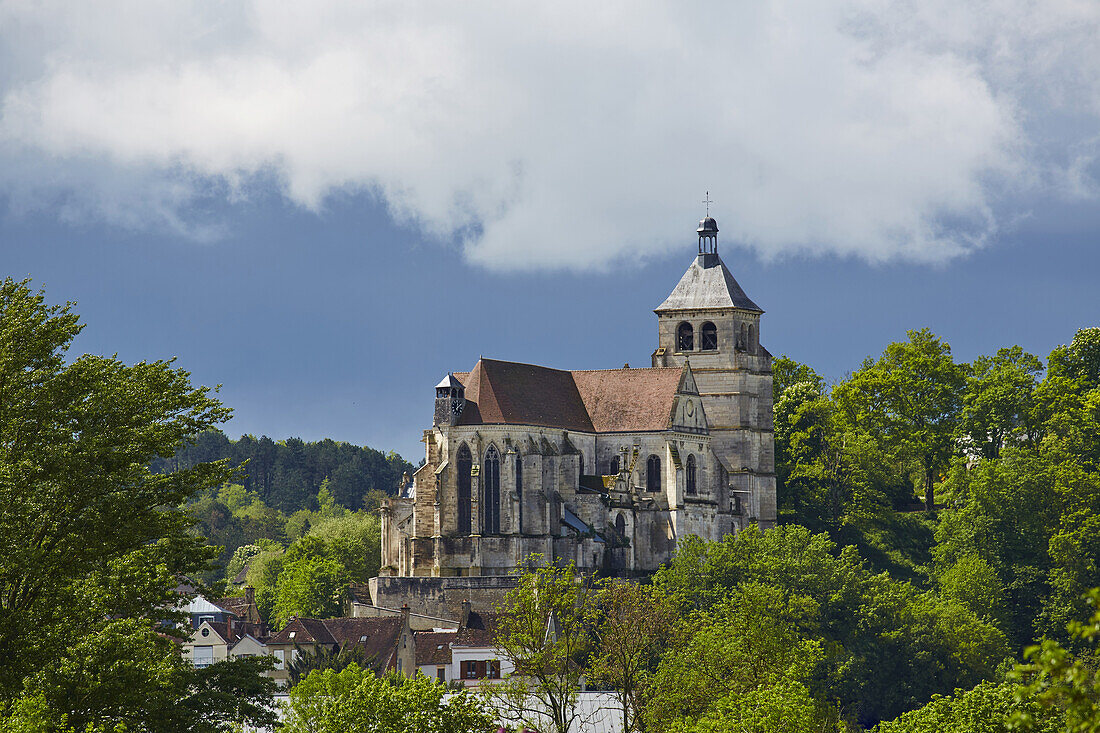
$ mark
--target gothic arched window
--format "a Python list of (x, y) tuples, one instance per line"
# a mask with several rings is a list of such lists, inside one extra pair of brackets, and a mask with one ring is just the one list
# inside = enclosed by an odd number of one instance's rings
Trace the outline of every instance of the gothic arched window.
[(737, 342), (737, 351), (745, 351), (747, 348), (748, 328), (746, 323), (741, 323), (740, 332)]
[(500, 534), (500, 460), (498, 451), (494, 446), (490, 446), (486, 453), (483, 468), (483, 525), (481, 529), (481, 534), (486, 535)]
[(700, 346), (701, 350), (717, 350), (718, 346), (717, 327), (711, 322), (705, 322), (701, 327), (701, 341)]
[(647, 490), (653, 492), (660, 491), (661, 487), (661, 461), (659, 457), (651, 454), (647, 460), (647, 471), (646, 484)]
[(682, 352), (694, 350), (694, 333), (693, 328), (690, 323), (682, 322), (677, 329), (677, 350)]
[(626, 524), (624, 514), (619, 513), (615, 521), (615, 529), (619, 539), (625, 542), (626, 538)]
[(517, 517), (518, 531), (522, 534), (523, 485), (522, 456), (517, 453), (515, 460), (515, 481), (516, 493), (519, 500), (517, 507)]
[(746, 350), (750, 352), (755, 352), (755, 332), (754, 326), (750, 324), (748, 327), (747, 339), (746, 344)]
[(694, 495), (697, 491), (696, 480), (696, 461), (694, 455), (689, 455), (687, 459), (686, 474), (686, 493)]
[(584, 454), (580, 452), (579, 457), (579, 474), (583, 476), (585, 472), (584, 469), (585, 467)]
[(618, 456), (613, 456), (610, 461), (609, 470), (609, 475), (617, 475), (620, 471), (620, 460)]
[(457, 455), (457, 531), (461, 534), (471, 534), (471, 480), (472, 458), (470, 450), (466, 444), (462, 444)]

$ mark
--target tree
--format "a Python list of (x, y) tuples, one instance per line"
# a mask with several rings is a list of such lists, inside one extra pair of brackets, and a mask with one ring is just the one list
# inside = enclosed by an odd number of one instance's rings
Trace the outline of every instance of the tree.
[(178, 576), (200, 573), (214, 554), (190, 529), (190, 519), (179, 507), (188, 499), (228, 480), (226, 465), (197, 463), (158, 474), (146, 468), (153, 460), (168, 457), (190, 435), (201, 432), (230, 415), (205, 388), (192, 388), (187, 373), (163, 361), (126, 366), (117, 360), (85, 355), (67, 363), (66, 352), (81, 326), (70, 306), (50, 306), (24, 283), (0, 282), (0, 499), (5, 507), (0, 524), (0, 648), (6, 663), (0, 667), (0, 715), (43, 729), (93, 731), (223, 731), (238, 723), (270, 724), (271, 683), (260, 676), (264, 662), (228, 663), (197, 671), (183, 660), (178, 645), (168, 637), (184, 630), (174, 625)]
[[(176, 620), (178, 576), (199, 573), (213, 557), (202, 538), (190, 532), (190, 519), (178, 506), (201, 491), (227, 483), (231, 473), (223, 463), (198, 463), (159, 474), (147, 468), (154, 459), (168, 457), (191, 436), (204, 432), (231, 415), (205, 387), (192, 387), (188, 373), (164, 361), (126, 365), (117, 359), (87, 355), (68, 360), (67, 352), (82, 327), (71, 305), (48, 305), (42, 292), (32, 292), (26, 282), (0, 281), (0, 506), (0, 659), (0, 699), (10, 700), (21, 693), (48, 701), (51, 716), (77, 715), (78, 696), (53, 696), (49, 681), (66, 669), (80, 669), (79, 649), (110, 651), (96, 645), (105, 638), (119, 651), (129, 644), (148, 653), (134, 657), (146, 661), (132, 673), (147, 680), (169, 675), (180, 654), (177, 648), (151, 645), (149, 620)], [(105, 685), (94, 702), (137, 731), (165, 698), (159, 695), (139, 698), (120, 685)], [(180, 629), (166, 624), (164, 632), (180, 633)]]
[(340, 615), (348, 588), (347, 572), (338, 561), (330, 557), (309, 557), (286, 561), (278, 577), (274, 613), (278, 625), (283, 626), (293, 615), (315, 618), (330, 618)]
[(542, 559), (535, 555), (527, 563), (537, 569), (520, 574), (517, 587), (506, 595), (496, 632), (496, 643), (515, 670), (510, 677), (489, 689), (506, 720), (539, 730), (551, 729), (559, 733), (568, 733), (581, 718), (577, 703), (584, 666), (592, 647), (591, 633), (596, 621), (595, 590), (578, 576), (572, 564), (562, 567), (537, 567)]
[(663, 658), (654, 680), (654, 692), (647, 705), (646, 718), (653, 728), (677, 731), (799, 731), (822, 731), (836, 728), (837, 707), (815, 698), (808, 686), (824, 657), (822, 642), (805, 638), (799, 627), (815, 617), (820, 609), (813, 599), (761, 584), (749, 583), (737, 587), (711, 610), (692, 612), (685, 625), (686, 632)]
[[(1023, 684), (1017, 695), (1017, 701), (1027, 701), (1033, 698), (1045, 708), (1060, 712), (1065, 718), (1065, 730), (1071, 733), (1097, 733), (1100, 729), (1100, 673), (1097, 669), (1097, 663), (1100, 658), (1100, 589), (1093, 589), (1085, 596), (1094, 613), (1084, 622), (1073, 621), (1067, 627), (1080, 652), (1076, 656), (1056, 641), (1047, 639), (1025, 651), (1026, 662), (1015, 668), (1013, 677)], [(1036, 716), (1033, 710), (1024, 707), (1015, 714), (1015, 722), (1027, 731), (1040, 728), (1041, 716)]]
[(649, 694), (650, 679), (665, 648), (675, 633), (680, 621), (679, 613), (669, 598), (650, 587), (623, 581), (611, 581), (600, 590), (598, 600), (599, 620), (595, 628), (595, 652), (589, 667), (588, 679), (590, 683), (606, 686), (615, 691), (622, 711), (623, 733), (644, 730), (642, 712)]
[(466, 733), (489, 730), (494, 721), (477, 699), (465, 691), (454, 692), (422, 676), (410, 679), (399, 675), (391, 675), (381, 678), (353, 663), (340, 671), (329, 669), (312, 672), (290, 691), (283, 731), (287, 733)]
[(1033, 699), (1019, 697), (1016, 685), (1010, 682), (985, 681), (968, 690), (959, 689), (951, 696), (934, 695), (930, 702), (891, 721), (882, 723), (874, 729), (876, 733), (941, 733), (948, 730), (954, 733), (1008, 733), (1016, 728), (1011, 719), (1015, 713), (1025, 712), (1035, 726), (1033, 730), (1043, 733), (1055, 733), (1065, 730), (1061, 715), (1045, 710)]
[(1016, 346), (998, 350), (995, 356), (981, 356), (972, 363), (961, 415), (961, 430), (970, 443), (985, 458), (998, 459), (1007, 442), (1015, 435), (1034, 443), (1037, 438), (1038, 429), (1034, 395), (1042, 365), (1038, 358)]
[(933, 693), (945, 694), (959, 687), (970, 687), (991, 676), (1009, 651), (1004, 633), (960, 604), (868, 570), (854, 546), (838, 548), (826, 533), (814, 534), (804, 527), (790, 524), (763, 532), (754, 526), (712, 544), (692, 537), (681, 538), (675, 558), (655, 574), (655, 586), (681, 601), (683, 608), (711, 612), (747, 584), (763, 585), (787, 596), (813, 599), (819, 606), (816, 615), (790, 618), (807, 640), (819, 641), (827, 651), (819, 671), (829, 698), (839, 700), (845, 713), (866, 726), (893, 717), (928, 700)]
[(825, 394), (825, 380), (811, 367), (791, 359), (784, 354), (773, 359), (772, 365), (773, 399), (773, 404), (777, 403), (787, 388), (798, 383), (808, 383), (814, 387), (818, 393)]
[(954, 451), (967, 369), (953, 361), (949, 346), (927, 329), (908, 331), (909, 342), (889, 344), (878, 361), (867, 359), (858, 371), (834, 389), (834, 396), (850, 422), (868, 434), (881, 437), (884, 445), (900, 463), (911, 467), (919, 475), (927, 511), (934, 510), (934, 485), (938, 476), (947, 469)]

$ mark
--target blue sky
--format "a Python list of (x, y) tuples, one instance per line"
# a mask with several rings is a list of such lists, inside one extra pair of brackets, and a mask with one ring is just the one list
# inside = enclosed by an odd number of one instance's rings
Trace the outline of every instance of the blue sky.
[(931, 327), (965, 360), (1016, 343), (1043, 357), (1080, 327), (1097, 325), (1100, 216), (1100, 6), (1072, 2), (976, 4), (932, 0), (883, 4), (867, 0), (779, 0), (740, 6), (656, 2), (515, 6), (492, 3), (318, 3), (297, 7), (259, 0), (234, 5), (192, 0), (165, 5), (108, 0), (94, 8), (56, 3), (0, 3), (0, 275), (32, 276), (53, 301), (74, 300), (88, 325), (76, 348), (133, 360), (173, 357), (201, 383), (218, 384), (235, 415), (226, 432), (347, 440), (420, 457), (419, 433), (430, 421), (432, 386), (448, 370), (468, 370), (480, 355), (572, 368), (644, 366), (655, 344), (655, 308), (689, 265), (704, 191), (711, 191), (723, 257), (751, 297), (767, 310), (760, 337), (773, 354), (788, 353), (836, 380), (910, 328)]

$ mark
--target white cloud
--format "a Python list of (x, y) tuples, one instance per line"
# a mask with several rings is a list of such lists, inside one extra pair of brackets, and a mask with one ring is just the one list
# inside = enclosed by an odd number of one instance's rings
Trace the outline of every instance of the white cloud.
[(1100, 107), (1100, 11), (1093, 1), (960, 3), (955, 0), (773, 0), (758, 3), (564, 2), (533, 4), (464, 2), (137, 2), (60, 3), (0, 0), (0, 189), (16, 207), (48, 206), (69, 217), (98, 217), (130, 227), (165, 227), (210, 238), (223, 223), (192, 212), (195, 199), (246, 197), (255, 180), (276, 181), (290, 202), (318, 210), (333, 192), (364, 190), (379, 196), (396, 218), (440, 239), (460, 237), (470, 261), (497, 268), (602, 266), (628, 253), (644, 255), (689, 244), (704, 188), (711, 191), (725, 242), (740, 241), (767, 257), (791, 252), (836, 253), (879, 260), (941, 261), (982, 245), (997, 229), (1005, 202), (1025, 190), (1096, 191), (1090, 175)]

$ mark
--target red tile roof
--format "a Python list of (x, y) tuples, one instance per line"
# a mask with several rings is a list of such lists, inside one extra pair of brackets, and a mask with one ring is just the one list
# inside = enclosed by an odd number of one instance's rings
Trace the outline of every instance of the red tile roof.
[(458, 421), (459, 425), (498, 424), (530, 425), (588, 432), (643, 432), (664, 430), (669, 426), (673, 404), (682, 376), (681, 368), (657, 368), (567, 371), (538, 366), (482, 358), (471, 372), (457, 372), (453, 375), (465, 385), (466, 407)]
[(471, 612), (466, 625), (458, 631), (454, 642), (454, 646), (469, 647), (491, 647), (495, 645), (495, 637), (500, 618), (503, 614), (495, 612)]
[(362, 648), (364, 661), (377, 671), (382, 671), (390, 667), (401, 636), (402, 622), (401, 617), (378, 618), (355, 617), (329, 619), (292, 618), (283, 629), (266, 642), (270, 645), (311, 645), (318, 644), (332, 646), (337, 645), (342, 649), (356, 647)]
[(446, 631), (442, 632), (430, 631), (415, 631), (414, 635), (417, 666), (436, 665), (445, 665), (451, 663), (451, 644), (458, 635), (458, 631)]
[(680, 368), (645, 368), (640, 369), (592, 370), (571, 372), (596, 432), (617, 432), (658, 431), (666, 429), (670, 424), (674, 399), (683, 373)]

